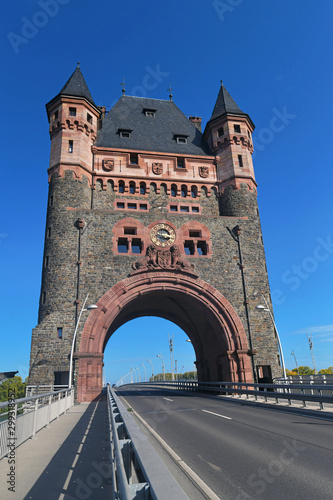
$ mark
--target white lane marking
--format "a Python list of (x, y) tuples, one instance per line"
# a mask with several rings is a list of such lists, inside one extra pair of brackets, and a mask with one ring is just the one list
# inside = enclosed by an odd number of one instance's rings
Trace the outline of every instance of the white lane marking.
[(165, 399), (165, 400), (173, 402), (173, 400), (165, 397), (162, 398)]
[(219, 417), (231, 420), (233, 419), (230, 417), (229, 417), (219, 414), (206, 410), (202, 410), (202, 411), (216, 416), (220, 416)]

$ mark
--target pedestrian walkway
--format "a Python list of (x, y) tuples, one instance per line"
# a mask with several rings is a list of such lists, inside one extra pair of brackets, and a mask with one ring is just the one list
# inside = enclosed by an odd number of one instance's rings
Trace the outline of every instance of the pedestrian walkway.
[(65, 500), (90, 499), (103, 500), (112, 498), (112, 487), (108, 482), (110, 475), (110, 452), (107, 405), (105, 399), (89, 403), (82, 403), (73, 407), (64, 415), (36, 434), (36, 439), (30, 439), (16, 449), (15, 478), (15, 492), (8, 491), (7, 475), (10, 471), (10, 465), (6, 456), (0, 462), (0, 500)]

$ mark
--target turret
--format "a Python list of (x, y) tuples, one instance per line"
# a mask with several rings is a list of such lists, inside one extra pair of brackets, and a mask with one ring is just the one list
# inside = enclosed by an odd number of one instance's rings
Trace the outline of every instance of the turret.
[(84, 173), (87, 176), (90, 182), (92, 166), (92, 154), (91, 147), (96, 139), (97, 131), (97, 124), (100, 117), (100, 110), (95, 104), (93, 100), (78, 64), (75, 70), (58, 95), (51, 100), (46, 106), (49, 121), (50, 125), (49, 129), (51, 141), (51, 149), (49, 169), (50, 178), (56, 172), (58, 176), (63, 177), (66, 170), (72, 170), (77, 178), (81, 178)]
[(236, 190), (247, 191), (256, 194), (256, 184), (253, 167), (252, 158), (253, 147), (252, 142), (252, 133), (254, 129), (254, 125), (250, 117), (239, 108), (221, 81), (221, 86), (212, 115), (206, 126), (204, 136), (210, 147), (218, 157), (217, 170), (217, 178), (219, 185), (219, 193), (221, 197), (222, 215), (244, 215), (246, 203), (242, 200), (242, 204), (236, 203), (242, 209), (242, 213), (235, 207), (230, 199), (230, 192)]

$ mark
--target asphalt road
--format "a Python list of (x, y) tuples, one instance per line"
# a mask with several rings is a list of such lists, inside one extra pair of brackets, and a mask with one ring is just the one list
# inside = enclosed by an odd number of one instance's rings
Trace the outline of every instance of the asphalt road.
[(319, 500), (333, 499), (333, 425), (332, 421), (250, 406), (243, 403), (234, 403), (192, 394), (186, 395), (159, 389), (138, 389), (130, 388), (117, 391), (131, 406), (221, 499), (226, 500), (265, 499), (274, 500), (288, 499)]

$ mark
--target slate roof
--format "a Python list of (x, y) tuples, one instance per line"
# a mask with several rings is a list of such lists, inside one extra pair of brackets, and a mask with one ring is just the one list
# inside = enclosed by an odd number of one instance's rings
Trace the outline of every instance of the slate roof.
[(227, 113), (234, 114), (240, 114), (245, 115), (245, 113), (240, 109), (227, 90), (225, 86), (222, 83), (219, 92), (213, 112), (210, 120), (214, 119), (222, 115)]
[[(102, 129), (98, 132), (96, 146), (114, 148), (163, 152), (168, 153), (206, 156), (212, 154), (200, 131), (189, 120), (172, 101), (128, 96), (122, 95), (104, 119), (102, 123)], [(176, 135), (187, 136), (187, 144), (179, 144), (176, 139)], [(130, 138), (124, 138), (120, 136), (120, 130), (130, 130)], [(155, 110), (155, 116), (146, 116), (145, 110)]]
[(72, 74), (64, 86), (61, 90), (57, 97), (61, 95), (64, 95), (78, 97), (84, 97), (91, 103), (96, 106), (91, 95), (87, 85), (80, 69), (79, 65)]

